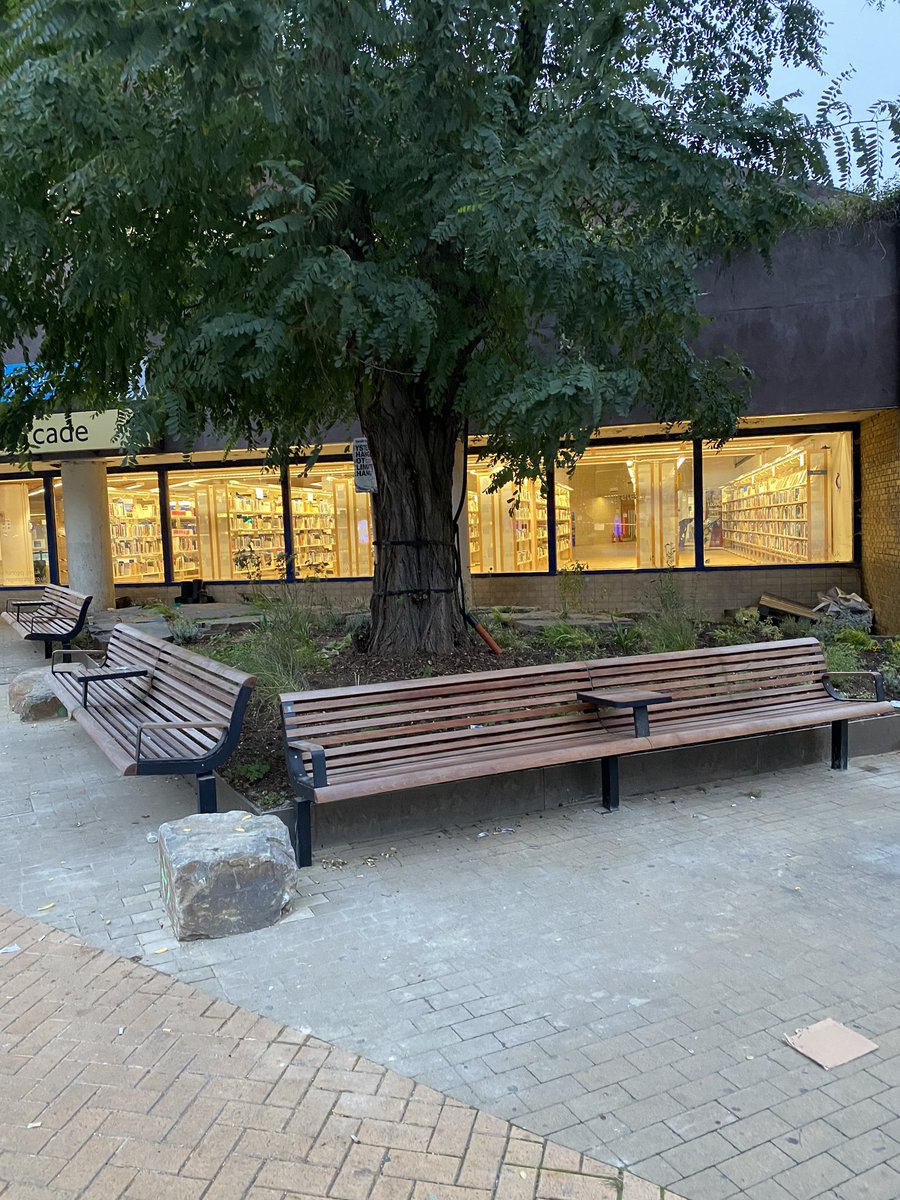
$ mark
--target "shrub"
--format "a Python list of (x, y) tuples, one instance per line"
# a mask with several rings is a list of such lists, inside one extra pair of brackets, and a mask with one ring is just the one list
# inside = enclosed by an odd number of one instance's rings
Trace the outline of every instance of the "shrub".
[(682, 593), (674, 568), (668, 567), (657, 576), (648, 598), (648, 611), (637, 620), (634, 627), (641, 642), (651, 653), (664, 653), (695, 649), (701, 622), (694, 606)]
[(873, 613), (870, 611), (866, 613), (842, 613), (838, 615), (826, 617), (819, 622), (815, 635), (824, 643), (834, 641), (841, 632), (851, 629), (860, 630), (871, 633), (873, 622)]
[(782, 636), (782, 632), (771, 620), (760, 617), (756, 608), (748, 607), (738, 611), (732, 621), (720, 626), (713, 631), (714, 642), (719, 645), (736, 645), (779, 640)]
[(203, 625), (195, 619), (179, 616), (169, 622), (173, 642), (178, 645), (187, 645), (199, 641), (204, 631)]
[(208, 651), (209, 655), (257, 677), (257, 693), (264, 700), (276, 699), (279, 693), (306, 689), (309, 675), (324, 668), (328, 658), (314, 645), (313, 636), (315, 622), (306, 606), (289, 601), (269, 604), (256, 627), (236, 637), (221, 635), (210, 640)]
[(854, 647), (841, 642), (833, 642), (825, 646), (825, 658), (828, 671), (834, 674), (839, 674), (843, 672), (854, 672), (860, 670), (860, 658), (859, 651)]
[(788, 616), (781, 620), (778, 626), (782, 638), (788, 640), (816, 636), (811, 626), (811, 622), (794, 616)]
[(528, 644), (526, 639), (514, 623), (508, 618), (493, 610), (491, 614), (481, 622), (486, 629), (497, 643), (504, 650), (519, 651), (527, 648)]
[(892, 699), (900, 699), (900, 667), (895, 666), (890, 662), (882, 666), (881, 671), (885, 687), (886, 695)]
[(608, 641), (612, 647), (621, 654), (628, 655), (639, 653), (643, 648), (643, 641), (641, 630), (632, 623), (626, 623), (613, 617), (607, 637)]
[(565, 619), (571, 611), (581, 611), (585, 583), (584, 572), (588, 569), (586, 564), (579, 562), (575, 562), (558, 568), (557, 577), (557, 585), (560, 602), (560, 614)]
[(577, 627), (566, 621), (556, 621), (545, 626), (541, 635), (554, 649), (560, 652), (584, 652), (597, 649), (597, 638), (587, 630)]
[(850, 646), (861, 652), (870, 652), (878, 649), (878, 645), (864, 629), (849, 627), (840, 630), (834, 638), (834, 644), (838, 644)]

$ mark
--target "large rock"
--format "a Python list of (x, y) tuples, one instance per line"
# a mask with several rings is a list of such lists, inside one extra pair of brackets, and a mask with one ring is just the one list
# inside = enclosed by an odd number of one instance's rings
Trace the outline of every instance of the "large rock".
[(65, 716), (65, 709), (50, 687), (48, 668), (40, 667), (26, 670), (15, 676), (9, 685), (9, 702), (11, 710), (19, 714), (22, 721), (32, 722)]
[(159, 830), (159, 849), (163, 897), (176, 937), (180, 940), (221, 937), (266, 927), (276, 922), (288, 903), (297, 867), (286, 826), (275, 816), (255, 816), (239, 811), (214, 814), (194, 814), (182, 820), (163, 824)]

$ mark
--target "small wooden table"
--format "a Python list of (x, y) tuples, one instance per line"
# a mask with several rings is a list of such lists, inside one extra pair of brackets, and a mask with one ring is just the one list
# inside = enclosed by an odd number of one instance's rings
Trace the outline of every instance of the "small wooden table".
[(647, 690), (634, 690), (622, 688), (586, 691), (577, 692), (576, 696), (579, 701), (600, 708), (608, 707), (633, 709), (635, 737), (649, 737), (649, 726), (648, 705), (653, 704), (671, 702), (672, 697), (663, 693)]

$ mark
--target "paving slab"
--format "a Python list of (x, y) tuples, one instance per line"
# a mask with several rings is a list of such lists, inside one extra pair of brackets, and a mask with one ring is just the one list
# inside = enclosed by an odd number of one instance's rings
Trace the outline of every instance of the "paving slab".
[[(8, 723), (0, 693), (0, 901), (101, 947), (140, 960), (228, 1002), (318, 1037), (504, 1121), (698, 1200), (743, 1192), (754, 1199), (850, 1195), (856, 1174), (882, 1189), (900, 1167), (900, 991), (896, 897), (900, 873), (900, 754), (853, 759), (848, 773), (831, 772), (824, 763), (701, 787), (685, 786), (624, 801), (617, 815), (589, 803), (514, 819), (333, 847), (302, 876), (292, 915), (268, 931), (180, 946), (171, 935), (159, 896), (156, 846), (146, 840), (162, 822), (194, 810), (194, 787), (178, 779), (119, 779), (77, 725), (64, 721), (32, 726)], [(879, 1051), (827, 1073), (783, 1043), (785, 1034), (830, 1015), (878, 1042)], [(29, 648), (0, 639), (0, 673), (13, 674), (32, 659)]]

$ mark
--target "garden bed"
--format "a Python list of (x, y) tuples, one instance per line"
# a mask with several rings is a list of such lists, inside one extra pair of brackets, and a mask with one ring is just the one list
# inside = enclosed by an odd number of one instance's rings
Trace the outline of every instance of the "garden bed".
[(495, 656), (474, 633), (453, 654), (423, 658), (380, 657), (364, 652), (368, 626), (363, 613), (340, 614), (319, 603), (309, 603), (301, 585), (267, 604), (256, 627), (240, 635), (188, 638), (199, 650), (258, 676), (258, 687), (247, 713), (241, 744), (223, 774), (230, 784), (261, 809), (276, 809), (290, 801), (291, 791), (285, 767), (277, 697), (280, 692), (323, 689), (433, 676), (506, 669), (548, 663), (643, 653), (667, 653), (699, 647), (773, 641), (788, 637), (818, 636), (823, 642), (830, 671), (882, 670), (888, 698), (900, 700), (900, 639), (873, 638), (859, 618), (827, 620), (812, 625), (789, 617), (778, 625), (747, 608), (725, 622), (711, 623), (700, 620), (680, 591), (677, 581), (664, 577), (648, 601), (647, 611), (627, 620), (616, 614), (578, 614), (577, 622), (561, 616), (544, 620), (539, 628), (521, 629), (521, 610), (495, 609), (479, 615), (503, 651)]

